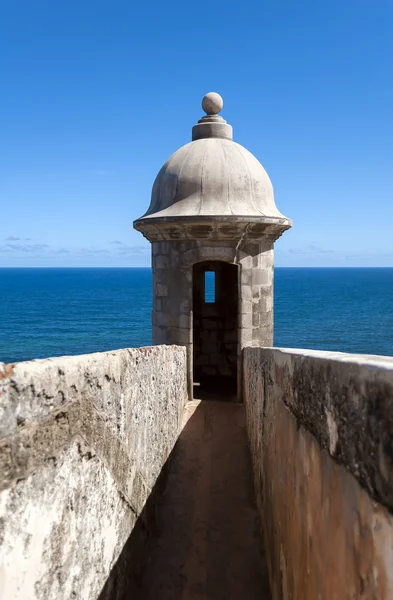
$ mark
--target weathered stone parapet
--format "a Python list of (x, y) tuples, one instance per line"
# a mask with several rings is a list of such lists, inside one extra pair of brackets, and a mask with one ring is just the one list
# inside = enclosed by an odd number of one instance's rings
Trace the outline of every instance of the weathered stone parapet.
[[(295, 417), (298, 423), (314, 435), (321, 447), (328, 450), (334, 460), (341, 463), (351, 472), (376, 500), (384, 504), (393, 512), (393, 358), (307, 350), (267, 349), (245, 349), (245, 368), (249, 384), (257, 368), (264, 380), (264, 401), (273, 402), (282, 401)], [(249, 363), (257, 360), (258, 366)]]
[(247, 348), (243, 350), (244, 366), (244, 398), (257, 497), (260, 511), (274, 599), (293, 598), (329, 600), (333, 598), (370, 598), (383, 599), (393, 597), (393, 578), (391, 572), (391, 558), (393, 550), (393, 358), (313, 351), (260, 348)]
[[(1, 411), (0, 466), (0, 554), (2, 558), (0, 585), (3, 598), (24, 599), (96, 599), (134, 526), (141, 514), (180, 432), (187, 398), (186, 373), (186, 352), (183, 347), (158, 347), (131, 349), (89, 355), (41, 360), (0, 366), (0, 407)], [(120, 576), (118, 582), (119, 591), (124, 583)]]

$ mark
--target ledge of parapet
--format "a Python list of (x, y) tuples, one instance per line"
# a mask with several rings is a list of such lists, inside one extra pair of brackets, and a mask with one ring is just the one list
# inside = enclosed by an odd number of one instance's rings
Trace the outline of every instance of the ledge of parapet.
[[(251, 347), (244, 349), (244, 376), (247, 402), (247, 393), (255, 393), (255, 388), (264, 390), (263, 396), (264, 410), (281, 400), (296, 418), (299, 427), (303, 427), (315, 437), (321, 447), (327, 451), (335, 461), (345, 466), (373, 498), (393, 512), (393, 357), (295, 349)], [(261, 376), (263, 380), (263, 388), (256, 387), (253, 378)]]
[(325, 360), (335, 361), (345, 363), (349, 363), (367, 366), (376, 366), (382, 369), (393, 370), (393, 356), (381, 355), (364, 354), (348, 353), (336, 351), (331, 351), (296, 348), (274, 347), (250, 346), (246, 348), (260, 350), (270, 353), (274, 353), (278, 356), (295, 355), (299, 357), (307, 357)]
[(117, 383), (125, 376), (127, 369), (135, 367), (142, 360), (154, 359), (160, 355), (164, 358), (186, 356), (186, 348), (176, 345), (157, 345), (138, 348), (131, 348), (80, 355), (45, 358), (10, 364), (0, 363), (0, 438), (26, 421), (44, 418), (53, 410), (79, 397), (79, 390), (82, 380), (90, 395), (100, 395), (104, 384)]
[(157, 344), (157, 345), (134, 347), (128, 347), (119, 349), (109, 350), (97, 352), (72, 355), (51, 356), (42, 358), (35, 358), (23, 361), (8, 363), (0, 362), (0, 380), (12, 378), (15, 368), (24, 365), (30, 368), (30, 365), (38, 366), (47, 363), (52, 365), (57, 362), (68, 361), (78, 361), (86, 359), (102, 358), (104, 356), (118, 356), (127, 351), (129, 354), (138, 353), (146, 354), (158, 352), (160, 348), (169, 347), (167, 346), (181, 348), (182, 346), (174, 344)]

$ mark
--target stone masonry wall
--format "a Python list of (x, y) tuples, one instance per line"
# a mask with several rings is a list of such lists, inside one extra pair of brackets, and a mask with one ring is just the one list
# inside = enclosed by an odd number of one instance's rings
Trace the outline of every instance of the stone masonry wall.
[[(272, 240), (256, 240), (250, 241), (246, 239), (235, 242), (229, 239), (220, 241), (207, 239), (198, 240), (158, 241), (152, 243), (153, 297), (153, 344), (178, 344), (187, 346), (189, 355), (189, 386), (192, 391), (192, 328), (193, 310), (192, 301), (193, 293), (192, 280), (193, 264), (206, 261), (222, 261), (239, 265), (239, 328), (238, 337), (239, 343), (238, 356), (243, 347), (252, 345), (259, 346), (271, 346), (273, 342), (273, 293), (274, 253)], [(241, 366), (239, 361), (239, 384), (241, 373)]]
[(393, 358), (358, 356), (338, 353), (254, 348), (245, 348), (244, 353), (244, 396), (257, 499), (260, 511), (273, 600), (318, 600), (387, 599), (393, 597)]
[(127, 570), (117, 572), (117, 585), (104, 587), (142, 514), (164, 464), (171, 453), (180, 431), (187, 397), (185, 348), (154, 347), (34, 361), (0, 366), (0, 598), (10, 600), (98, 600), (125, 598), (127, 587)]

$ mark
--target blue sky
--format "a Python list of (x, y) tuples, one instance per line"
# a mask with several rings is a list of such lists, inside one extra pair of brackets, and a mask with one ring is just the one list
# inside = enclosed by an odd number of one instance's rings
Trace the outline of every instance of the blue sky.
[(69, 0), (62, 2), (34, 0), (2, 0), (0, 11), (0, 68), (2, 93), (0, 107), (0, 266), (146, 266), (150, 264), (149, 244), (132, 227), (133, 220), (144, 213), (149, 203), (151, 187), (158, 169), (177, 148), (190, 140), (192, 126), (202, 115), (200, 100), (207, 91), (218, 91), (225, 100), (223, 115), (234, 127), (234, 139), (252, 151), (264, 165), (274, 184), (277, 207), (294, 221), (294, 227), (276, 243), (276, 266), (393, 266), (393, 3), (389, 0), (255, 0), (203, 3), (171, 1)]

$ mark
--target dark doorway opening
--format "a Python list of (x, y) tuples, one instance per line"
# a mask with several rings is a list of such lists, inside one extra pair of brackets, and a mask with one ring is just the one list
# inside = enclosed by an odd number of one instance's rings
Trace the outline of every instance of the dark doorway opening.
[(194, 398), (233, 401), (237, 401), (238, 351), (238, 265), (217, 261), (207, 261), (193, 265), (193, 376)]

